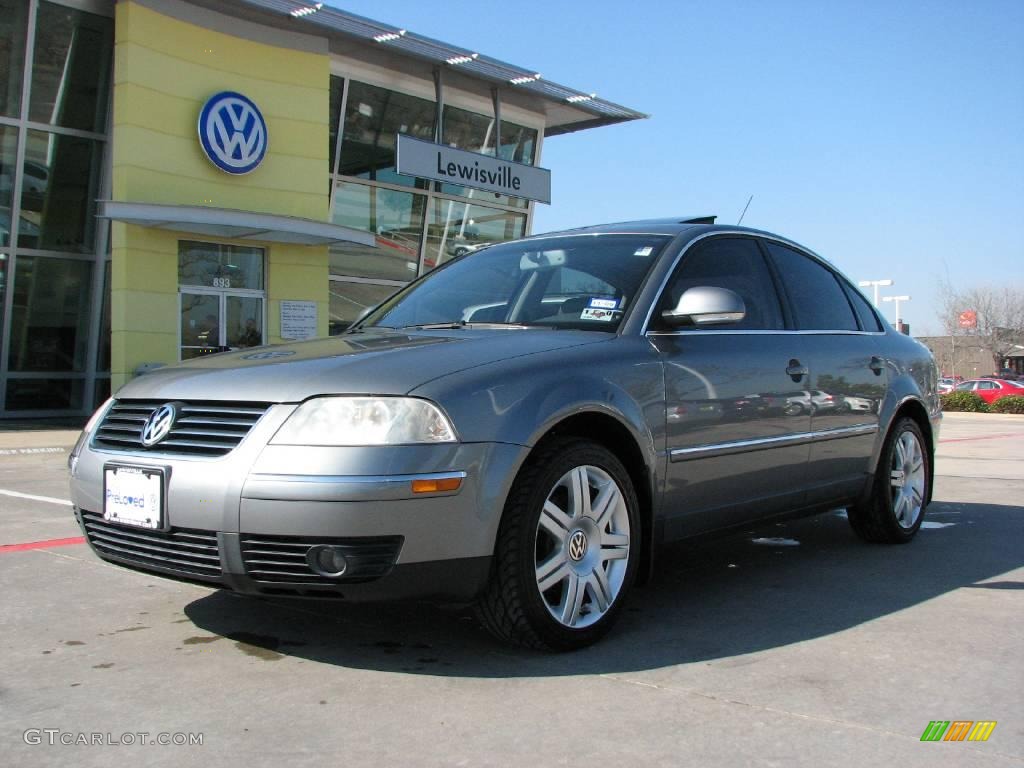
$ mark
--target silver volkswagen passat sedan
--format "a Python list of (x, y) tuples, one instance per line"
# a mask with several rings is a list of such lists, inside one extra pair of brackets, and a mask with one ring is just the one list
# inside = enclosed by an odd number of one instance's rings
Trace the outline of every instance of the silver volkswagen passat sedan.
[[(907, 543), (919, 528), (931, 493), (933, 454), (940, 420), (936, 367), (926, 347), (891, 329), (847, 279), (809, 250), (776, 235), (693, 218), (634, 222), (585, 228), (494, 245), (457, 257), (401, 290), (338, 337), (220, 354), (158, 370), (132, 380), (94, 415), (69, 459), (75, 514), (98, 557), (124, 566), (253, 594), (370, 600), (415, 596), (473, 601), (483, 623), (501, 638), (532, 647), (561, 650), (592, 644), (612, 626), (632, 585), (648, 576), (662, 542), (845, 506), (854, 531), (869, 542)], [(861, 405), (857, 408), (793, 408), (794, 393)]]

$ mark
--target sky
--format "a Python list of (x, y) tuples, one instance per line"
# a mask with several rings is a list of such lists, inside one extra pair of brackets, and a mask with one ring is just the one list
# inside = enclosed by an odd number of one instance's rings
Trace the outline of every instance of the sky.
[[(488, 0), (333, 0), (328, 4), (534, 70), (551, 80), (652, 115), (649, 119), (549, 138), (539, 164), (552, 170), (552, 205), (537, 205), (533, 233), (598, 223), (679, 215), (716, 214), (720, 223), (736, 223), (750, 195), (754, 197), (742, 224), (788, 236), (828, 259), (853, 280), (894, 279), (881, 295), (911, 295), (899, 308), (916, 336), (942, 332), (936, 312), (939, 279), (961, 286), (1024, 284), (1024, 0), (797, 2), (787, 0), (623, 3), (600, 0), (492, 2)], [(881, 303), (883, 312), (894, 321), (893, 303)]]

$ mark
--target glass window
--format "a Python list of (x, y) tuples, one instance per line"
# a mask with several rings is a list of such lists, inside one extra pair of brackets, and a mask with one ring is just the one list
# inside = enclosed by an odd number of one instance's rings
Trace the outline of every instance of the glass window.
[(435, 271), (385, 302), (366, 319), (367, 326), (405, 327), (439, 323), (446, 324), (470, 322), (519, 326), (531, 326), (615, 332), (650, 268), (670, 238), (656, 235), (600, 235), (592, 237), (549, 237), (496, 245), (470, 254)]
[(223, 289), (237, 289), (260, 290), (264, 289), (264, 252), (262, 248), (189, 241), (179, 241), (178, 276), (180, 285), (202, 286)]
[(94, 401), (92, 406), (92, 410), (96, 410), (110, 397), (111, 391), (111, 382), (109, 377), (105, 378), (98, 377), (95, 381), (94, 388)]
[(6, 396), (6, 408), (10, 411), (29, 411), (63, 409), (79, 410), (83, 408), (84, 379), (19, 379), (15, 378), (8, 381)]
[(111, 263), (108, 259), (104, 266), (104, 278), (101, 313), (101, 324), (97, 362), (97, 372), (110, 372), (111, 365)]
[(92, 140), (40, 131), (28, 131), (21, 195), (22, 219), (19, 223), (18, 246), (26, 248), (79, 252), (92, 252), (94, 248), (95, 219), (94, 210), (99, 186), (102, 144)]
[(517, 162), (529, 165), (533, 165), (535, 161), (535, 149), (538, 133), (536, 129), (526, 127), (507, 121), (503, 119), (501, 125), (501, 145), (499, 155), (501, 159)]
[[(716, 237), (699, 242), (687, 252), (661, 300), (655, 316), (660, 324), (661, 312), (675, 307), (686, 290), (699, 286), (719, 287), (734, 291), (743, 299), (746, 311), (744, 320), (726, 325), (731, 329), (781, 330), (785, 327), (780, 305), (770, 273), (756, 242), (749, 238)], [(694, 326), (695, 330), (719, 327), (720, 326)]]
[(8, 272), (11, 262), (10, 252), (0, 251), (0, 342), (2, 342), (4, 329), (3, 322), (3, 310), (7, 285), (9, 281)]
[(22, 80), (27, 32), (27, 15), (28, 3), (24, 0), (0, 0), (0, 115), (20, 117)]
[[(495, 156), (495, 121), (493, 117), (446, 105), (444, 109), (443, 132), (443, 143), (455, 148), (491, 156)], [(503, 148), (502, 159), (514, 160), (516, 153), (522, 156), (528, 151), (532, 162), (533, 143), (536, 139), (536, 132), (509, 122), (507, 130), (504, 120), (502, 124)], [(474, 197), (493, 203), (525, 208), (529, 201), (496, 193), (448, 183), (438, 182), (438, 190), (446, 194)], [(532, 132), (531, 140), (526, 132)]]
[(421, 238), (423, 231), (426, 203), (426, 196), (409, 192), (384, 189), (346, 182), (339, 182), (336, 190), (332, 220), (336, 224), (371, 232), (376, 236), (376, 247), (363, 246), (352, 243), (341, 243), (330, 246), (330, 274), (408, 281), (416, 277)]
[(431, 218), (428, 228), (424, 268), (429, 270), (455, 257), (485, 245), (524, 237), (526, 221), (525, 215), (471, 204), (435, 198), (431, 205)]
[(331, 280), (329, 284), (330, 296), (329, 335), (337, 335), (345, 330), (368, 308), (378, 305), (398, 290), (397, 286), (357, 283), (338, 280)]
[(10, 342), (9, 365), (11, 371), (48, 372), (83, 371), (86, 365), (92, 265), (89, 261), (20, 255), (16, 260)]
[(29, 117), (32, 121), (98, 132), (105, 132), (109, 74), (112, 55), (113, 19), (46, 2), (40, 2), (37, 16)]
[(802, 330), (858, 330), (857, 322), (850, 304), (835, 275), (820, 263), (803, 254), (772, 242), (766, 242), (767, 247), (779, 270), (794, 312), (798, 328)]
[(8, 247), (11, 243), (11, 208), (14, 190), (17, 142), (17, 129), (5, 126), (0, 126), (0, 247)]
[(879, 332), (884, 330), (884, 329), (865, 297), (859, 291), (843, 281), (843, 286), (851, 303), (853, 306), (859, 321), (862, 330), (870, 332)]
[(397, 184), (426, 188), (428, 182), (395, 173), (395, 135), (401, 133), (430, 141), (434, 140), (435, 102), (354, 81), (350, 81), (345, 114), (345, 121), (338, 174)]
[(329, 90), (329, 144), (330, 172), (334, 173), (337, 145), (339, 124), (344, 85), (344, 79), (331, 74)]
[(495, 121), (493, 117), (483, 115), (446, 104), (443, 111), (443, 143), (449, 146), (494, 157), (496, 139), (494, 135)]

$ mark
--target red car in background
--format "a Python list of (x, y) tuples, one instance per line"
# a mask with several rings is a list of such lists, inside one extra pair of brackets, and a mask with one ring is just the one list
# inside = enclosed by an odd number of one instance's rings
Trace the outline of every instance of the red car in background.
[(981, 397), (985, 402), (990, 404), (1003, 397), (1014, 395), (1024, 396), (1024, 383), (1002, 379), (985, 378), (964, 381), (956, 386), (955, 391), (971, 391)]

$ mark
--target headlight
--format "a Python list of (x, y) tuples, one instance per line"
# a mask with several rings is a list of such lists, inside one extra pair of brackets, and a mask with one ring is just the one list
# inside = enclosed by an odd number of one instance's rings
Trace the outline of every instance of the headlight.
[(300, 405), (291, 415), (273, 438), (270, 444), (287, 445), (355, 446), (445, 443), (456, 441), (455, 433), (449, 421), (437, 406), (425, 400), (402, 397), (361, 397), (339, 396), (314, 398)]
[(108, 398), (95, 412), (85, 426), (78, 438), (75, 445), (68, 457), (68, 467), (74, 477), (76, 471), (78, 458), (90, 435), (112, 402), (113, 398)]

